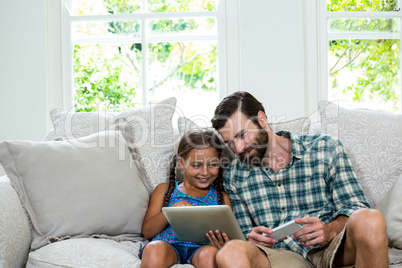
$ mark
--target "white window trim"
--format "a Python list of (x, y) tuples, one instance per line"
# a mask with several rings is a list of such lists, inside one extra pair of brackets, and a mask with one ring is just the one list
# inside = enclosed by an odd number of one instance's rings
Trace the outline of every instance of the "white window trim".
[[(47, 26), (47, 44), (48, 48), (47, 61), (48, 66), (47, 71), (47, 82), (48, 110), (57, 107), (69, 110), (74, 108), (73, 78), (72, 57), (71, 49), (72, 47), (70, 32), (70, 22), (65, 19), (68, 15), (65, 5), (70, 6), (71, 0), (56, 1), (52, 0), (47, 0), (47, 11), (48, 15)], [(218, 42), (219, 56), (218, 60), (220, 77), (218, 87), (220, 100), (231, 92), (239, 89), (240, 81), (238, 26), (238, 12), (239, 0), (219, 0), (219, 12), (225, 12), (225, 21), (218, 21), (218, 28), (221, 33), (223, 28), (224, 35), (218, 35)], [(104, 20), (104, 16), (97, 16), (97, 19)], [(146, 34), (144, 26), (142, 35)], [(50, 119), (47, 126), (51, 127)], [(198, 16), (196, 11), (193, 15)], [(228, 88), (235, 89), (229, 91)], [(146, 90), (146, 87), (142, 87)]]
[[(317, 103), (322, 100), (327, 100), (328, 96), (328, 66), (327, 61), (328, 45), (328, 41), (327, 19), (339, 17), (346, 18), (391, 18), (396, 17), (400, 18), (400, 33), (365, 33), (353, 34), (353, 38), (370, 39), (401, 39), (400, 60), (400, 68), (401, 72), (400, 77), (401, 84), (400, 91), (402, 97), (402, 11), (390, 12), (326, 12), (326, 1), (316, 0), (304, 0), (304, 18), (305, 40), (305, 68), (306, 72), (305, 81), (305, 91), (306, 95), (305, 112), (308, 116), (317, 112)], [(342, 33), (338, 34), (331, 34), (331, 37), (338, 39), (342, 38), (347, 39), (352, 36), (347, 33)], [(402, 99), (401, 101), (401, 112), (402, 110)]]

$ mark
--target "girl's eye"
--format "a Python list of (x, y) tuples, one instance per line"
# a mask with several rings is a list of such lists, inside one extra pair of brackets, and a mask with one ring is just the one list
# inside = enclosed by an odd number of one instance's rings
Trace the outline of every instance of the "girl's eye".
[(213, 168), (218, 168), (219, 167), (219, 163), (212, 163), (208, 165)]
[(197, 164), (195, 164), (191, 166), (194, 168), (199, 168), (201, 166)]

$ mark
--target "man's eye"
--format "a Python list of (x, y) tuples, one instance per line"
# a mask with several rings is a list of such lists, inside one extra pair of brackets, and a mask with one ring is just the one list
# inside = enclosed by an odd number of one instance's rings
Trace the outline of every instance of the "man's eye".
[(244, 131), (239, 134), (239, 138), (242, 138), (246, 135), (247, 131)]

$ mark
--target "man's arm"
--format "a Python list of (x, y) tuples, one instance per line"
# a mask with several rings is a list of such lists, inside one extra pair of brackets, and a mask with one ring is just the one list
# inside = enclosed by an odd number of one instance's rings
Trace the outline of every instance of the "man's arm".
[(324, 178), (332, 191), (332, 195), (335, 208), (335, 211), (333, 215), (334, 219), (330, 222), (326, 224), (322, 223), (319, 218), (304, 218), (296, 219), (296, 223), (304, 224), (303, 229), (293, 235), (294, 239), (300, 238), (300, 242), (304, 243), (307, 246), (318, 245), (326, 245), (332, 241), (343, 229), (350, 215), (356, 210), (360, 208), (367, 208), (369, 205), (360, 186), (353, 170), (351, 162), (341, 142), (337, 139), (329, 140), (332, 144), (332, 147), (329, 151), (333, 153), (328, 154), (328, 161), (330, 164), (328, 171), (328, 175)]

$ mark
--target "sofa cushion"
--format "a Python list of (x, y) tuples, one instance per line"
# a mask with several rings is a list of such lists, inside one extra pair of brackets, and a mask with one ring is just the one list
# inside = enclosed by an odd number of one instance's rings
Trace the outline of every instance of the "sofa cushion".
[(310, 126), (311, 122), (310, 118), (306, 117), (300, 117), (302, 118), (297, 118), (292, 120), (284, 121), (280, 121), (273, 123), (269, 123), (269, 125), (273, 132), (284, 131), (288, 131), (294, 134), (298, 135), (302, 135), (309, 134), (310, 130)]
[(66, 240), (50, 244), (30, 253), (28, 259), (27, 267), (105, 267), (140, 267), (140, 261), (137, 256), (138, 256), (139, 247), (143, 244), (139, 242), (135, 243), (126, 241), (121, 243), (111, 240), (105, 239), (83, 238)]
[(31, 233), (28, 220), (26, 215), (20, 204), (20, 202), (16, 193), (9, 183), (8, 179), (5, 176), (0, 178), (0, 267), (24, 267), (28, 255), (31, 238)]
[(402, 115), (364, 109), (345, 109), (334, 103), (326, 101), (320, 101), (319, 106), (322, 124), (322, 132), (331, 135), (338, 137), (345, 147), (349, 155), (357, 177), (367, 198), (371, 205), (377, 204), (385, 195), (402, 172)]
[[(120, 242), (104, 239), (97, 239), (79, 238), (81, 239), (66, 240), (48, 245), (40, 249), (30, 253), (28, 259), (27, 268), (34, 267), (48, 268), (59, 267), (83, 267), (94, 268), (103, 267), (140, 268), (141, 262), (142, 261), (137, 258), (139, 250), (146, 244), (143, 242), (130, 242), (126, 241)], [(194, 266), (188, 264), (184, 265), (177, 264), (172, 266), (172, 268), (190, 268)]]
[(148, 206), (149, 194), (142, 180), (136, 164), (132, 161), (129, 148), (120, 132), (110, 131), (95, 134), (75, 140), (63, 141), (34, 142), (30, 141), (8, 141), (0, 143), (0, 160), (12, 184), (17, 192), (33, 226), (33, 239), (30, 250), (38, 249), (50, 242), (68, 237), (84, 237), (90, 235), (104, 235), (113, 237), (118, 240), (130, 239), (137, 240), (141, 235), (141, 226)]
[(146, 175), (150, 178), (153, 188), (160, 183), (167, 181), (169, 166), (174, 149), (174, 144), (172, 118), (175, 111), (176, 99), (172, 97), (151, 105), (118, 113), (106, 111), (92, 112), (83, 112), (77, 113), (56, 108), (51, 110), (50, 114), (54, 128), (54, 135), (56, 138), (61, 136), (70, 139), (82, 137), (107, 129), (112, 122), (119, 118), (124, 118), (128, 123), (133, 125), (135, 129), (134, 136), (135, 146), (140, 154), (142, 163), (146, 171)]
[[(376, 208), (381, 211), (387, 223), (387, 236), (389, 241), (389, 246), (395, 248), (402, 250), (402, 173), (400, 176), (386, 195), (377, 205)], [(402, 260), (402, 254), (401, 256), (401, 262)]]
[(387, 223), (387, 229), (386, 231), (390, 248), (388, 252), (389, 254), (389, 262), (391, 265), (402, 264), (402, 194), (402, 174), (400, 176), (392, 187), (387, 193), (385, 197), (379, 202), (376, 208), (381, 211)]

